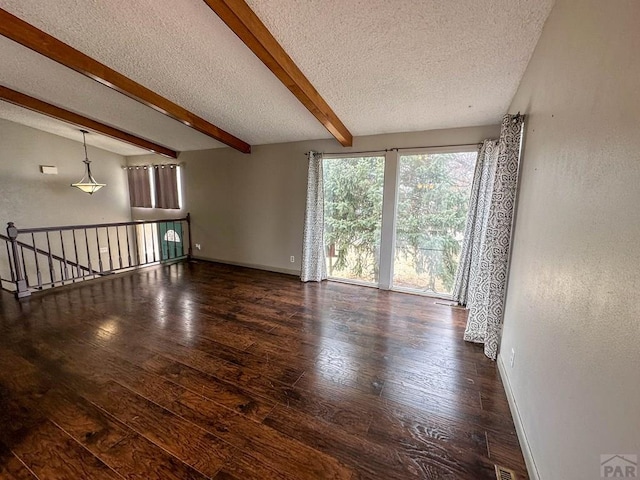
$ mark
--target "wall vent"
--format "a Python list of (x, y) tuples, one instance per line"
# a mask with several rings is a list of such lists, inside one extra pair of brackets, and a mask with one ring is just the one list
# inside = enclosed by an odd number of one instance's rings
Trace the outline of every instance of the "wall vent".
[(517, 477), (514, 471), (498, 465), (495, 465), (496, 476), (497, 480), (517, 480)]

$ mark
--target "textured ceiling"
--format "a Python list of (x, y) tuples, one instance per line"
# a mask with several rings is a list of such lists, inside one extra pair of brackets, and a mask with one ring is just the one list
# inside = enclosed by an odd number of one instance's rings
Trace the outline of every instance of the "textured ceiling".
[(493, 124), (498, 123), (510, 104), (552, 6), (554, 0), (336, 0), (329, 2), (325, 0), (248, 0), (249, 4), (354, 135), (362, 135)]
[[(303, 0), (248, 0), (250, 5), (354, 135), (363, 135), (498, 123), (510, 103), (554, 0)], [(331, 136), (201, 0), (3, 0), (0, 7), (197, 114), (252, 145), (319, 138)], [(219, 147), (218, 142), (0, 36), (0, 83), (179, 151)], [(35, 114), (8, 109), (0, 105), (0, 117), (47, 130), (46, 122)]]
[(0, 35), (0, 83), (13, 89), (121, 129), (180, 151), (209, 148), (214, 148), (222, 144), (123, 95), (36, 53)]
[[(46, 132), (76, 141), (82, 142), (82, 135), (79, 128), (69, 124), (0, 100), (0, 119), (6, 120), (24, 125)], [(130, 156), (148, 154), (148, 151), (118, 140), (102, 135), (91, 132), (85, 136), (87, 144), (125, 156)]]

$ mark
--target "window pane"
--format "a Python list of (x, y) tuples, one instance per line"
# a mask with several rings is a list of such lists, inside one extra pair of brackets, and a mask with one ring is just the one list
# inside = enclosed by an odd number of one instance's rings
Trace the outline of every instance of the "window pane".
[(426, 292), (451, 294), (465, 228), (477, 152), (401, 155), (399, 175), (393, 286)]
[(357, 158), (323, 159), (323, 169), (325, 208), (325, 242), (329, 277), (376, 283), (378, 279), (384, 171), (384, 157), (361, 157)]

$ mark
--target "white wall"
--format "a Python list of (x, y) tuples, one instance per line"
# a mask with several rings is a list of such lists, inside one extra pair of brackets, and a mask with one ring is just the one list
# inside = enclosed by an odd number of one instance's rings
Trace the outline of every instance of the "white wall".
[[(82, 143), (70, 140), (11, 122), (0, 119), (0, 228), (4, 234), (7, 221), (13, 221), (19, 228), (122, 221), (131, 220), (126, 175), (121, 167), (125, 164), (125, 157), (89, 146), (88, 152), (93, 174), (98, 181), (108, 185), (91, 196), (71, 187), (70, 184), (79, 181), (84, 173), (84, 152)], [(40, 172), (39, 165), (53, 165), (58, 167), (58, 175), (45, 175)]]
[[(542, 480), (600, 479), (600, 454), (618, 453), (640, 455), (640, 307), (636, 298), (640, 289), (640, 1), (557, 0), (509, 111), (527, 113), (521, 184), (506, 305), (501, 355), (535, 463)], [(516, 352), (514, 368), (507, 366), (512, 347)]]
[[(306, 193), (307, 161), (305, 153), (311, 150), (330, 152), (342, 152), (403, 147), (413, 147), (476, 143), (499, 134), (499, 126), (469, 128), (371, 136), (355, 138), (353, 148), (343, 149), (335, 140), (323, 140), (255, 146), (252, 154), (246, 155), (228, 148), (180, 153), (179, 160), (183, 165), (185, 193), (185, 209), (179, 214), (190, 212), (192, 216), (193, 242), (201, 244), (202, 250), (193, 252), (196, 257), (290, 273), (299, 274)], [(162, 214), (156, 209), (133, 209), (133, 218), (150, 218)], [(128, 157), (129, 164), (162, 163), (160, 157)], [(290, 264), (290, 256), (295, 256), (295, 262)]]

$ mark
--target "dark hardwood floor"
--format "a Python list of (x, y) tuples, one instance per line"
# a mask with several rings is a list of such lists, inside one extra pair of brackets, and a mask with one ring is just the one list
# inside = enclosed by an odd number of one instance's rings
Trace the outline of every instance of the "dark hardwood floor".
[(5, 479), (343, 479), (495, 479), (494, 463), (513, 469), (526, 479), (525, 467), (496, 365), (484, 357), (481, 347), (461, 341), (466, 312), (434, 303), (434, 299), (337, 283), (305, 284), (290, 276), (210, 263), (185, 263), (152, 268), (47, 292), (20, 303), (4, 292), (0, 298), (0, 478)]

